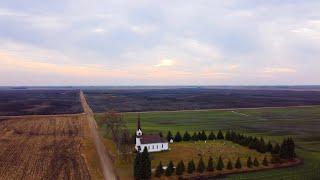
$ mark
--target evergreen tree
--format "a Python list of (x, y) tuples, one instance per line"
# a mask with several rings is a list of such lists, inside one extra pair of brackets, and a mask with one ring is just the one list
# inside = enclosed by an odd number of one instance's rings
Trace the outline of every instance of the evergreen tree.
[(283, 140), (283, 141), (280, 148), (280, 154), (279, 152), (280, 158), (284, 159), (288, 159), (289, 150), (288, 147), (289, 147), (288, 144), (288, 140), (287, 139)]
[(260, 141), (258, 141), (258, 152), (263, 153), (267, 152), (267, 145), (266, 145), (264, 140), (261, 136)]
[(203, 141), (207, 140), (207, 136), (204, 130), (203, 130), (201, 134), (201, 137)]
[(221, 156), (220, 156), (218, 161), (216, 169), (219, 170), (225, 169), (224, 168), (224, 164)]
[(188, 162), (188, 170), (187, 170), (189, 174), (192, 174), (195, 170), (195, 165), (193, 160), (192, 160)]
[(272, 155), (273, 154), (279, 154), (280, 152), (280, 146), (277, 142), (275, 146), (273, 149)]
[(185, 167), (183, 161), (181, 160), (178, 164), (176, 168), (176, 175), (182, 175), (185, 170)]
[(210, 155), (208, 162), (207, 168), (208, 169), (206, 170), (210, 172), (214, 170), (213, 159)]
[(172, 131), (168, 131), (167, 137), (167, 141), (170, 142), (171, 138), (173, 141), (173, 136), (171, 132)]
[(208, 137), (208, 140), (212, 140), (216, 139), (215, 134), (213, 132), (212, 130)]
[(230, 141), (231, 139), (231, 132), (228, 130), (225, 135), (225, 140), (226, 140)]
[(142, 177), (144, 179), (150, 179), (151, 175), (151, 159), (150, 159), (148, 151), (146, 147), (145, 147), (141, 155), (141, 167), (142, 165), (141, 169)]
[(223, 134), (221, 130), (220, 129), (217, 135), (217, 139), (221, 140), (225, 138), (224, 137)]
[(162, 163), (160, 162), (156, 169), (155, 176), (156, 177), (161, 177), (162, 174), (163, 176), (164, 171)]
[(182, 139), (180, 132), (177, 132), (174, 139), (175, 142), (180, 142)]
[(198, 141), (199, 139), (201, 142), (202, 138), (203, 140), (201, 132), (198, 132), (197, 137), (198, 137)]
[(272, 153), (273, 151), (273, 146), (270, 141), (269, 141), (267, 145), (267, 152), (268, 152)]
[(173, 174), (174, 170), (174, 165), (172, 161), (170, 161), (165, 172), (166, 177), (167, 176), (171, 176)]
[(252, 168), (253, 164), (251, 157), (249, 156), (247, 160), (247, 166), (248, 168)]
[(198, 140), (198, 135), (196, 133), (195, 131), (192, 137), (193, 142), (194, 141), (198, 141), (199, 139)]
[(137, 152), (134, 162), (134, 179), (138, 180), (141, 179), (142, 179), (142, 172), (141, 157), (141, 153)]
[(197, 169), (197, 170), (199, 173), (203, 173), (205, 169), (205, 165), (203, 160), (202, 157), (201, 157), (198, 164)]
[(239, 157), (238, 156), (235, 166), (235, 168), (240, 169), (242, 168), (241, 162)]
[(266, 156), (265, 156), (262, 163), (264, 166), (268, 166), (269, 163)]
[(183, 141), (190, 141), (191, 139), (191, 138), (190, 134), (186, 131), (184, 134), (183, 139)]
[(159, 132), (159, 135), (162, 139), (163, 135), (162, 132)]
[(289, 138), (288, 141), (288, 155), (290, 159), (292, 159), (296, 157), (295, 148), (295, 144), (293, 139), (291, 138)]
[(258, 167), (260, 164), (257, 158), (255, 158), (253, 164), (255, 167)]
[(227, 166), (227, 167), (228, 170), (232, 170), (233, 168), (233, 166), (231, 160), (229, 159)]

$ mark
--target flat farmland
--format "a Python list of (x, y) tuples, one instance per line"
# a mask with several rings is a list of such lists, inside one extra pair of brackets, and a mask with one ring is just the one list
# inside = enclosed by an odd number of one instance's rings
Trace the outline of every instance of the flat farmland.
[(186, 110), (209, 109), (240, 108), (271, 107), (302, 106), (309, 105), (320, 105), (320, 91), (307, 91), (270, 89), (266, 90), (244, 89), (221, 89), (199, 88), (178, 88), (176, 89), (90, 89), (84, 90), (89, 104), (94, 112), (102, 112), (113, 109), (120, 112), (162, 111)]
[(53, 179), (72, 179), (76, 180), (81, 179), (102, 179), (102, 175), (99, 171), (99, 163), (89, 134), (88, 123), (84, 116), (76, 115), (71, 115), (67, 116), (50, 116), (28, 117), (14, 118), (6, 119), (2, 118), (0, 122), (0, 179), (6, 180), (11, 179)]
[[(190, 132), (206, 130), (208, 132), (213, 130), (216, 134), (219, 129), (224, 131), (231, 129), (239, 132), (256, 136), (262, 136), (265, 140), (269, 140), (274, 143), (277, 142), (281, 143), (284, 138), (290, 136), (295, 139), (297, 155), (304, 160), (303, 165), (291, 168), (277, 169), (259, 172), (240, 174), (228, 176), (229, 179), (279, 179), (279, 177), (286, 179), (318, 179), (320, 176), (320, 138), (319, 134), (320, 124), (320, 106), (312, 106), (310, 107), (294, 107), (272, 108), (239, 109), (217, 110), (180, 111), (166, 112), (145, 112), (141, 113), (141, 118), (142, 128), (144, 133), (155, 133), (162, 132), (165, 136), (169, 130), (175, 134), (178, 131), (183, 134), (186, 130)], [(124, 113), (124, 117), (130, 130), (134, 132), (136, 128), (137, 113)], [(96, 114), (96, 120), (103, 118), (103, 114)], [(101, 131), (105, 132), (105, 127), (101, 127)]]
[(53, 89), (23, 89), (19, 90), (13, 89), (0, 89), (0, 116), (9, 116), (32, 115), (46, 115), (69, 114), (79, 113), (83, 112), (80, 101), (79, 94), (79, 90), (67, 90), (59, 89), (61, 90)]

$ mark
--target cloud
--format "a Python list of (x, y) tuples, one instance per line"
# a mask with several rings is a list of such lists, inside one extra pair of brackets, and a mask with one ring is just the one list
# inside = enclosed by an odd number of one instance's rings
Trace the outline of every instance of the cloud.
[(102, 28), (96, 28), (91, 31), (94, 33), (104, 33), (106, 30)]
[(262, 71), (265, 73), (293, 73), (297, 72), (296, 70), (292, 68), (280, 67), (273, 67), (271, 68), (266, 68)]
[(171, 59), (164, 59), (159, 62), (161, 63), (154, 65), (157, 67), (164, 67), (173, 66), (174, 65), (174, 61)]

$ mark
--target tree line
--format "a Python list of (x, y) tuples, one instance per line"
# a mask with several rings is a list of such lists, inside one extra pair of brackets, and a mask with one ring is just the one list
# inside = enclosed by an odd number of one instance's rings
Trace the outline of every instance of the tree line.
[[(156, 168), (154, 176), (156, 177), (177, 175), (179, 176), (185, 173), (192, 174), (196, 172), (199, 173), (204, 173), (205, 171), (212, 172), (215, 170), (220, 171), (225, 169), (229, 170), (236, 169), (241, 169), (243, 166), (239, 157), (237, 158), (236, 163), (229, 159), (226, 166), (221, 156), (218, 159), (215, 165), (213, 158), (210, 156), (206, 164), (202, 157), (198, 160), (197, 165), (192, 159), (185, 165), (184, 161), (182, 160), (177, 163), (175, 167), (173, 161), (169, 161), (165, 169), (163, 165), (161, 160)], [(137, 180), (150, 179), (152, 175), (151, 170), (151, 160), (148, 152), (146, 148), (141, 152), (143, 153), (137, 152), (134, 163), (134, 178)], [(246, 167), (250, 168), (259, 167), (261, 163), (264, 166), (268, 166), (269, 162), (266, 155), (263, 160), (262, 163), (256, 158), (252, 159), (249, 155), (246, 162)]]
[(198, 132), (194, 132), (192, 136), (187, 130), (182, 137), (179, 131), (173, 136), (171, 132), (172, 131), (168, 131), (167, 137), (166, 137), (168, 141), (173, 140), (174, 142), (189, 141), (195, 141), (218, 140), (224, 140), (231, 141), (237, 144), (248, 147), (249, 149), (253, 149), (261, 153), (270, 152), (273, 156), (275, 161), (279, 161), (281, 159), (292, 159), (296, 157), (295, 148), (295, 144), (293, 139), (289, 137), (289, 138), (284, 139), (281, 145), (278, 143), (273, 144), (269, 141), (266, 143), (263, 137), (258, 138), (256, 137), (250, 136), (232, 131), (227, 131), (224, 134), (220, 129), (216, 135), (212, 130), (208, 136), (205, 131)]

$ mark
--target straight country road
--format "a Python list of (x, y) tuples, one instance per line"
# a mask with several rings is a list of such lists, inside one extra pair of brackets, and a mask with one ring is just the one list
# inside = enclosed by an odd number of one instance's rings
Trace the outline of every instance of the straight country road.
[(96, 122), (94, 118), (94, 114), (92, 110), (88, 104), (84, 95), (82, 91), (80, 93), (80, 98), (82, 106), (89, 122), (90, 129), (93, 137), (96, 149), (97, 152), (99, 157), (101, 168), (103, 172), (104, 178), (106, 180), (116, 180), (118, 179), (114, 169), (113, 166), (113, 164), (109, 156), (103, 143), (102, 142), (98, 132), (97, 129), (98, 128)]

